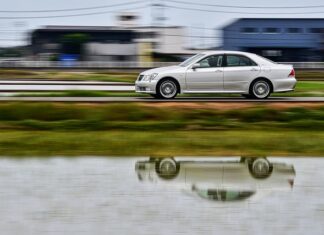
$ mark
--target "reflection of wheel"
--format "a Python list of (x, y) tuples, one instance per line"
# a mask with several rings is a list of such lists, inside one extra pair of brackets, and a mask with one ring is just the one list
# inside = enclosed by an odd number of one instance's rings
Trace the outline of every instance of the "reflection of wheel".
[(172, 179), (176, 177), (179, 171), (179, 164), (172, 158), (166, 158), (156, 161), (156, 171), (159, 176), (164, 179)]
[(258, 158), (254, 159), (251, 159), (248, 164), (249, 164), (249, 168), (250, 172), (253, 177), (261, 179), (266, 178), (270, 176), (272, 172), (272, 166), (269, 161), (265, 158)]
[(268, 97), (271, 93), (271, 85), (267, 80), (263, 79), (259, 79), (252, 83), (250, 90), (250, 94), (251, 94), (253, 98), (262, 99), (264, 99)]
[(157, 93), (158, 97), (166, 99), (171, 99), (175, 97), (176, 97), (177, 93), (178, 93), (178, 89), (177, 85), (175, 81), (171, 79), (165, 79), (160, 82), (157, 87)]

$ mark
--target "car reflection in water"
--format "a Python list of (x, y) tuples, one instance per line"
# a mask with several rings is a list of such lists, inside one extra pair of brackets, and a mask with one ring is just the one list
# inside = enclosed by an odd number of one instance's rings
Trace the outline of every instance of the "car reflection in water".
[(177, 161), (173, 158), (151, 158), (147, 161), (138, 161), (135, 168), (140, 181), (148, 181), (154, 183), (161, 183), (179, 186), (186, 191), (196, 196), (215, 201), (236, 201), (257, 199), (276, 191), (291, 191), (294, 185), (295, 171), (293, 165), (277, 162), (271, 162), (266, 158), (246, 158), (242, 157), (240, 160), (196, 161)]

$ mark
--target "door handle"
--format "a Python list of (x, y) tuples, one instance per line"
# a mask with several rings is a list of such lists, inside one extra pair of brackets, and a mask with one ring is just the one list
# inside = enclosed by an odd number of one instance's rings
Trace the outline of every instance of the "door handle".
[(217, 69), (219, 70), (214, 71), (217, 72), (222, 72), (224, 71)]
[(254, 68), (252, 68), (251, 71), (260, 71), (258, 69)]

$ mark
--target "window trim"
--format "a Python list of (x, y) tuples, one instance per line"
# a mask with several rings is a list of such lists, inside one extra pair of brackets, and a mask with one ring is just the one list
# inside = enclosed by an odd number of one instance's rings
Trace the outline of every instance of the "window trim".
[[(237, 67), (252, 67), (259, 66), (258, 63), (257, 63), (252, 59), (249, 57), (245, 55), (237, 54), (224, 54), (224, 58), (225, 58), (223, 62), (224, 67), (228, 68)], [(228, 66), (227, 61), (227, 56), (234, 56), (243, 57), (247, 58), (254, 63), (254, 65), (244, 66)]]
[[(287, 34), (302, 34), (303, 32), (303, 28), (297, 27), (287, 27), (285, 31), (286, 31)], [(289, 31), (295, 29), (298, 31), (294, 32)]]
[[(265, 34), (281, 34), (282, 33), (282, 29), (277, 27), (265, 27), (262, 29), (262, 33)], [(267, 32), (267, 29), (276, 29), (279, 31), (273, 32)]]
[[(259, 28), (255, 27), (242, 27), (240, 31), (241, 34), (259, 34), (260, 32)], [(250, 31), (252, 32), (244, 31), (247, 29), (255, 29), (255, 31)]]
[(323, 28), (312, 27), (308, 29), (308, 32), (311, 34), (321, 34), (322, 32), (323, 30), (324, 32), (324, 28)]

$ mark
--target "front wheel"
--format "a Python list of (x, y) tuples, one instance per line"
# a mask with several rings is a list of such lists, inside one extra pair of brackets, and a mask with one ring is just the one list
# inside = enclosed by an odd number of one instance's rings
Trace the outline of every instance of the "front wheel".
[(170, 99), (175, 98), (178, 92), (178, 88), (176, 82), (170, 79), (166, 79), (159, 83), (157, 89), (157, 93), (158, 97), (166, 99)]
[(160, 178), (167, 179), (171, 179), (175, 178), (178, 174), (179, 170), (179, 164), (172, 158), (166, 158), (156, 161), (156, 163), (155, 168), (157, 173)]
[(250, 94), (253, 98), (261, 99), (265, 99), (269, 97), (271, 93), (271, 86), (269, 82), (263, 79), (261, 79), (256, 81), (251, 85)]

